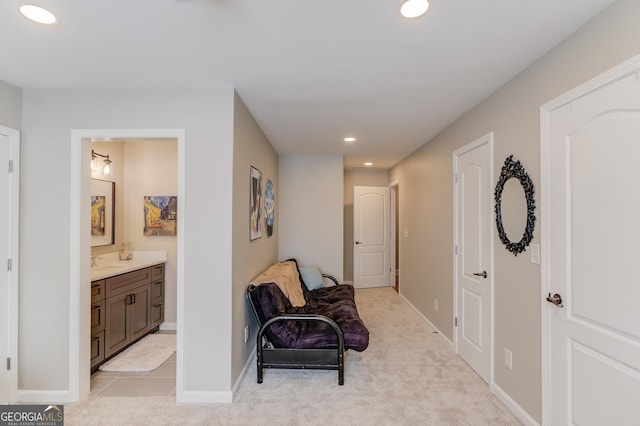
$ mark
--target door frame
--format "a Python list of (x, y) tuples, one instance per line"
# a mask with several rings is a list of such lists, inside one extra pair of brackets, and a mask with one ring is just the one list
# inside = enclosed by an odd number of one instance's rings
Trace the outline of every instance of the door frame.
[[(458, 222), (458, 187), (457, 183), (458, 169), (458, 158), (464, 154), (485, 144), (489, 146), (491, 189), (494, 185), (494, 133), (491, 132), (453, 151), (453, 170), (454, 194), (453, 198), (454, 204), (453, 261), (453, 277), (454, 281), (453, 290), (454, 304), (452, 324), (453, 324), (453, 342), (455, 354), (458, 354), (458, 328), (456, 324), (456, 320), (459, 316), (459, 309), (458, 302), (459, 288), (458, 265), (459, 258), (457, 248), (459, 235)], [(490, 269), (488, 278), (490, 289), (490, 334), (489, 338), (490, 358), (490, 365), (488, 386), (493, 389), (494, 377), (494, 318), (495, 314), (494, 287), (494, 240), (493, 235), (488, 236), (490, 245), (489, 264)], [(488, 218), (491, 230), (495, 221), (495, 214), (494, 209), (489, 209), (491, 213)]]
[(19, 361), (18, 357), (19, 335), (19, 277), (20, 273), (19, 244), (19, 222), (20, 166), (20, 131), (9, 127), (0, 126), (0, 134), (9, 137), (9, 156), (12, 163), (10, 190), (10, 210), (9, 214), (10, 220), (9, 225), (11, 230), (16, 230), (16, 232), (10, 232), (8, 253), (12, 263), (11, 272), (8, 276), (6, 300), (7, 316), (7, 354), (11, 361), (11, 369), (7, 372), (8, 384), (8, 404), (17, 402), (18, 384), (18, 375)]
[(385, 284), (377, 286), (365, 286), (360, 288), (369, 288), (393, 286), (391, 274), (392, 263), (391, 261), (392, 243), (391, 239), (392, 235), (390, 230), (391, 224), (392, 207), (391, 205), (391, 194), (392, 190), (390, 186), (360, 185), (353, 185), (354, 197), (354, 215), (353, 226), (354, 230), (353, 247), (353, 285), (356, 286), (356, 279), (357, 275), (356, 260), (358, 256), (356, 253), (356, 240), (355, 236), (356, 226), (356, 221), (355, 217), (357, 213), (356, 204), (357, 198), (355, 194), (356, 188), (373, 188), (385, 190), (387, 192), (384, 198), (384, 203), (389, 203), (387, 212), (383, 226), (386, 226), (385, 234), (385, 238), (388, 238), (385, 250), (383, 252), (386, 257), (387, 265), (389, 269), (386, 273), (387, 277)]
[[(550, 248), (552, 244), (552, 235), (550, 229), (550, 186), (551, 188), (549, 149), (550, 145), (551, 115), (553, 111), (606, 85), (635, 73), (639, 74), (636, 78), (640, 79), (640, 55), (637, 55), (550, 101), (540, 106), (540, 121), (541, 185), (540, 197), (541, 203), (541, 219), (540, 223), (541, 235), (541, 300), (545, 300), (547, 294), (551, 291), (550, 268)], [(546, 303), (541, 303), (541, 309), (542, 351), (541, 355), (542, 371), (542, 424), (550, 424), (551, 418), (552, 399), (549, 391), (551, 387), (551, 341), (550, 318), (552, 305)]]
[[(86, 159), (90, 158), (92, 138), (108, 139), (176, 139), (178, 143), (178, 211), (185, 211), (186, 192), (185, 179), (185, 152), (186, 138), (184, 129), (72, 129), (71, 135), (70, 234), (69, 345), (69, 401), (77, 401), (86, 397), (90, 391), (90, 324), (89, 311), (86, 307), (90, 306), (90, 288), (86, 283), (90, 282), (90, 241), (89, 211), (90, 203), (84, 201), (89, 199), (91, 174)], [(176, 326), (177, 330), (176, 399), (180, 400), (184, 392), (182, 351), (183, 347), (183, 311), (182, 306), (184, 297), (184, 220), (178, 220), (177, 227), (177, 312)]]
[[(389, 262), (391, 270), (390, 279), (390, 286), (395, 288), (395, 279), (396, 269), (398, 272), (398, 276), (400, 275), (399, 264), (396, 264), (396, 252), (398, 255), (398, 260), (400, 260), (400, 254), (399, 239), (397, 239), (396, 227), (396, 223), (399, 223), (399, 213), (395, 207), (400, 204), (397, 199), (398, 196), (400, 183), (397, 180), (388, 185), (390, 192), (390, 221), (389, 225), (390, 233)], [(400, 294), (400, 289), (398, 285), (398, 294)]]

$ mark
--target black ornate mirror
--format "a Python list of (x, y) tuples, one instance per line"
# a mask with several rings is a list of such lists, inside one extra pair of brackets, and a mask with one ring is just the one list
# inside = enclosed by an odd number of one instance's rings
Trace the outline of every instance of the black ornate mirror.
[(495, 206), (497, 230), (500, 239), (507, 249), (515, 255), (524, 251), (532, 240), (536, 216), (535, 215), (534, 184), (519, 161), (514, 161), (511, 154), (505, 161), (495, 189)]

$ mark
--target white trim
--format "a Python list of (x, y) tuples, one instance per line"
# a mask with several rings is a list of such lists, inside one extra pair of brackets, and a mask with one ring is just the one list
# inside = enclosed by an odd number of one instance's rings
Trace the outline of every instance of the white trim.
[(533, 418), (518, 404), (501, 388), (494, 382), (492, 382), (491, 387), (491, 392), (497, 396), (510, 410), (515, 416), (527, 426), (537, 426), (540, 424)]
[(23, 404), (28, 403), (39, 403), (43, 404), (64, 403), (69, 403), (74, 401), (71, 397), (69, 391), (63, 390), (18, 390), (18, 401)]
[(624, 78), (639, 71), (640, 67), (640, 54), (639, 54), (601, 74), (557, 97), (547, 102), (541, 106), (541, 110), (549, 112), (588, 94), (590, 92)]
[(176, 331), (177, 329), (177, 323), (173, 322), (173, 323), (164, 322), (159, 326), (159, 330), (164, 331)]
[[(399, 260), (399, 248), (396, 244), (396, 241), (399, 241), (396, 234), (396, 223), (399, 219), (396, 207), (399, 204), (397, 199), (399, 190), (399, 183), (396, 182), (389, 185), (390, 203), (390, 215), (389, 222), (390, 237), (389, 254), (390, 276), (390, 286), (395, 288), (396, 282), (396, 275), (399, 270), (399, 266), (396, 262), (396, 256)], [(395, 255), (397, 251), (398, 256)]]
[(252, 364), (256, 362), (257, 346), (258, 345), (254, 345), (252, 350), (245, 364), (234, 385), (231, 390), (232, 394), (232, 399), (235, 399), (236, 395), (239, 390), (246, 375), (251, 368)]
[[(183, 395), (183, 355), (184, 350), (182, 325), (183, 321), (182, 305), (184, 292), (184, 219), (186, 215), (185, 202), (185, 148), (186, 142), (184, 129), (72, 129), (71, 134), (70, 207), (70, 284), (69, 295), (70, 299), (69, 320), (69, 392), (68, 403), (84, 398), (89, 394), (90, 386), (89, 348), (90, 322), (82, 306), (90, 306), (89, 286), (81, 284), (90, 282), (89, 266), (89, 251), (85, 249), (89, 244), (88, 227), (81, 227), (83, 217), (88, 217), (88, 203), (82, 203), (83, 181), (88, 188), (90, 173), (88, 164), (81, 159), (89, 157), (91, 138), (135, 139), (148, 138), (170, 138), (178, 140), (178, 208), (183, 219), (178, 221), (177, 228), (177, 354), (176, 377), (176, 396)], [(86, 345), (80, 341), (82, 336), (86, 336)]]
[[(458, 244), (459, 235), (458, 228), (458, 187), (457, 183), (458, 175), (458, 158), (462, 155), (475, 149), (483, 145), (488, 144), (489, 150), (489, 157), (490, 193), (493, 193), (494, 181), (494, 133), (491, 132), (459, 148), (453, 152), (453, 166), (454, 192), (453, 196), (454, 202), (454, 238), (453, 242), (454, 252), (452, 253), (453, 259), (453, 295), (454, 299), (453, 304), (453, 345), (455, 353), (458, 354), (458, 328), (455, 324), (456, 318), (459, 318), (458, 295), (459, 279), (458, 274), (458, 262), (459, 256), (455, 249)], [(490, 301), (491, 305), (490, 314), (490, 334), (489, 338), (490, 342), (489, 346), (490, 350), (490, 361), (488, 382), (493, 384), (494, 378), (494, 361), (495, 309), (494, 290), (495, 286), (494, 273), (495, 269), (494, 260), (494, 239), (489, 235), (489, 267)], [(490, 213), (491, 230), (495, 221), (495, 214), (493, 209), (489, 209)]]
[(343, 281), (342, 284), (348, 284), (353, 286), (353, 281)]
[(8, 257), (12, 260), (12, 271), (8, 273), (7, 294), (2, 297), (5, 301), (7, 310), (7, 356), (11, 358), (11, 370), (7, 371), (8, 384), (7, 382), (8, 404), (17, 401), (19, 361), (18, 353), (19, 343), (19, 296), (20, 252), (19, 223), (20, 213), (19, 209), (20, 181), (20, 131), (0, 125), (0, 134), (7, 136), (9, 140), (9, 158), (13, 163), (13, 170), (8, 179), (10, 180), (9, 219)]
[(421, 312), (403, 295), (399, 293), (399, 297), (409, 305), (427, 324), (431, 328), (438, 333), (438, 334), (450, 347), (453, 351), (454, 347), (453, 342), (443, 333)]
[[(541, 231), (541, 295), (542, 301), (550, 291), (550, 270), (549, 270), (551, 238), (549, 219), (550, 215), (550, 171), (549, 167), (550, 131), (550, 114), (555, 110), (602, 87), (640, 71), (640, 55), (637, 55), (544, 104), (540, 108), (540, 139), (541, 189), (540, 193), (541, 215), (540, 225)], [(550, 326), (549, 311), (546, 303), (541, 303), (541, 357), (542, 369), (541, 373), (542, 395), (542, 424), (550, 424), (552, 402), (551, 387)]]

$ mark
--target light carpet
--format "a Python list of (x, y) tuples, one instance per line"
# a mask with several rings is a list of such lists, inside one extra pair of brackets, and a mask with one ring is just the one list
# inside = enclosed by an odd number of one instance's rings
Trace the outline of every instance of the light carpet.
[(66, 425), (256, 425), (510, 425), (521, 424), (503, 403), (489, 391), (488, 385), (454, 354), (451, 345), (433, 331), (417, 313), (390, 288), (356, 290), (356, 300), (360, 314), (370, 331), (370, 347), (362, 353), (347, 351), (346, 356), (344, 387), (337, 384), (337, 372), (310, 370), (266, 370), (263, 384), (256, 384), (255, 362), (240, 385), (233, 404), (195, 404), (175, 403), (175, 397), (100, 397), (93, 394), (83, 401), (65, 406)]
[(99, 367), (99, 371), (112, 372), (141, 372), (152, 371), (156, 369), (166, 361), (176, 350), (176, 334), (150, 334), (140, 340), (109, 361)]

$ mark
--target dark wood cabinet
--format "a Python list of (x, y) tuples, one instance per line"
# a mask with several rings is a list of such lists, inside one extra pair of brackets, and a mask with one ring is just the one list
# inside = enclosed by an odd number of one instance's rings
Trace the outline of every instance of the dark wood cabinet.
[(101, 363), (105, 360), (105, 344), (104, 333), (106, 321), (105, 298), (105, 280), (92, 282), (91, 287), (91, 309), (90, 313), (91, 327), (91, 350), (90, 348), (91, 358), (90, 363), (92, 369)]
[(159, 326), (164, 321), (164, 264), (161, 264), (108, 278), (98, 281), (92, 282), (91, 331), (91, 367), (94, 372), (99, 365), (111, 357)]
[(160, 265), (152, 266), (151, 302), (151, 327), (155, 327), (161, 324), (164, 320), (165, 283), (165, 273), (164, 264)]

